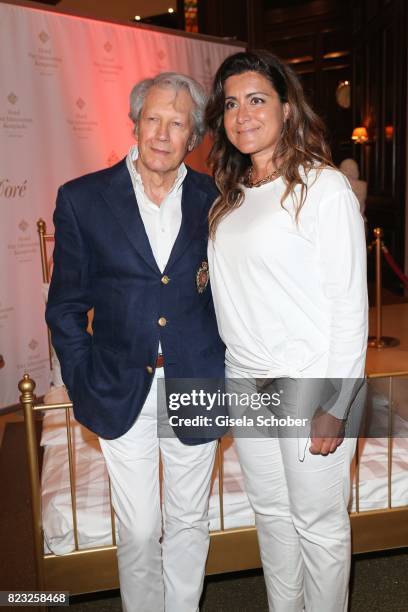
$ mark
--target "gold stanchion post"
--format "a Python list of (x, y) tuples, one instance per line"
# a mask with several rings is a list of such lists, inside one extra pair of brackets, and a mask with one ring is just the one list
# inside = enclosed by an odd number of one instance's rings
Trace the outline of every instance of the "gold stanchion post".
[(44, 220), (40, 218), (37, 222), (37, 228), (39, 236), (42, 267), (43, 282), (48, 284), (49, 280), (49, 273), (47, 263), (47, 258), (45, 245), (46, 235), (46, 224)]
[(375, 243), (375, 272), (376, 314), (376, 335), (368, 337), (368, 347), (373, 348), (380, 349), (392, 347), (399, 345), (399, 340), (395, 338), (386, 336), (382, 336), (382, 262), (381, 257), (383, 230), (378, 227), (374, 229)]
[[(35, 561), (37, 585), (37, 590), (44, 590), (44, 573), (42, 560), (43, 556), (43, 547), (41, 521), (41, 505), (40, 480), (37, 450), (35, 447), (36, 441), (35, 423), (33, 407), (35, 399), (34, 391), (36, 384), (27, 374), (21, 379), (18, 386), (21, 393), (20, 401), (24, 411), (26, 434), (26, 445), (29, 470), (32, 513), (34, 544)], [(46, 607), (39, 606), (41, 610), (46, 610)]]
[[(47, 261), (47, 257), (46, 240), (51, 236), (46, 233), (46, 224), (44, 220), (40, 218), (37, 222), (37, 227), (39, 238), (41, 258), (43, 283), (49, 284), (50, 280), (50, 275), (48, 266)], [(52, 351), (51, 334), (49, 329), (47, 326), (48, 348), (50, 368), (52, 371)]]

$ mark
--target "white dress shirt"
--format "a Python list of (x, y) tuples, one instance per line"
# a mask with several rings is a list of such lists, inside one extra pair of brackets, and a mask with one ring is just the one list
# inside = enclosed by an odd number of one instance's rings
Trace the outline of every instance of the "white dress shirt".
[(133, 144), (126, 158), (127, 167), (129, 171), (141, 217), (157, 264), (161, 272), (163, 272), (180, 229), (182, 217), (181, 203), (182, 193), (182, 185), (187, 172), (186, 166), (183, 162), (179, 168), (176, 180), (169, 192), (159, 206), (151, 201), (145, 193), (141, 176), (137, 171), (134, 164), (138, 157), (138, 147)]
[(209, 242), (208, 255), (212, 291), (220, 334), (227, 348), (225, 365), (239, 375), (278, 377), (282, 376), (316, 378), (321, 377), (356, 378), (363, 377), (367, 338), (367, 309), (366, 254), (364, 226), (357, 201), (346, 178), (337, 170), (328, 168), (318, 172), (314, 169), (309, 172), (307, 197), (296, 224), (294, 201), (289, 197), (281, 207), (280, 199), (286, 188), (282, 178), (256, 188), (243, 188), (245, 197), (242, 205), (223, 219), (217, 229), (215, 240)]
[[(138, 156), (138, 146), (132, 145), (126, 158), (126, 162), (132, 182), (137, 204), (153, 254), (160, 271), (163, 272), (166, 265), (180, 229), (182, 217), (182, 211), (181, 204), (183, 182), (188, 170), (183, 162), (180, 166), (177, 177), (174, 184), (159, 206), (148, 198), (144, 190), (142, 179), (135, 167), (134, 163)], [(161, 343), (157, 351), (161, 354)]]

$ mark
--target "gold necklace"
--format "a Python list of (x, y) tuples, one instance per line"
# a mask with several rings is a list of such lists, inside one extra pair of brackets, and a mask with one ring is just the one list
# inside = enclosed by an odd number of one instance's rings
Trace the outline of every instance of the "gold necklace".
[(260, 187), (260, 186), (272, 181), (276, 178), (281, 174), (279, 169), (276, 170), (267, 176), (261, 179), (256, 181), (252, 181), (253, 166), (252, 165), (249, 169), (246, 181), (246, 186), (251, 188), (256, 187)]

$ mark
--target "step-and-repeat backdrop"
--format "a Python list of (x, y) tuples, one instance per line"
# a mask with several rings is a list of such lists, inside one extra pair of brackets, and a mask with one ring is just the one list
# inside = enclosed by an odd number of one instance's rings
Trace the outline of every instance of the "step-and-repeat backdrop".
[[(225, 57), (239, 50), (237, 46), (207, 42), (179, 36), (9, 5), (1, 3), (0, 8), (0, 346), (0, 408), (18, 402), (17, 383), (25, 372), (30, 373), (37, 383), (37, 394), (43, 394), (49, 385), (49, 369), (47, 335), (45, 325), (40, 256), (36, 221), (41, 217), (47, 222), (47, 231), (53, 231), (52, 216), (58, 186), (69, 179), (114, 164), (125, 155), (133, 141), (132, 125), (128, 117), (128, 96), (133, 85), (139, 80), (163, 71), (181, 71), (194, 77), (208, 89), (217, 68)], [(192, 165), (204, 169), (205, 149), (196, 153)]]

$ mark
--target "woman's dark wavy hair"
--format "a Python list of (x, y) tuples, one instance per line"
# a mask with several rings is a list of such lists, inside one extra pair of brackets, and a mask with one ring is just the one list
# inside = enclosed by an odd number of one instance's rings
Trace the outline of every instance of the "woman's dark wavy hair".
[(279, 142), (275, 148), (271, 161), (279, 169), (287, 187), (281, 199), (281, 205), (290, 193), (295, 197), (294, 190), (296, 185), (301, 185), (300, 196), (295, 201), (297, 218), (306, 198), (307, 186), (301, 172), (305, 173), (312, 167), (332, 166), (330, 149), (326, 141), (324, 124), (311, 108), (306, 100), (300, 81), (293, 71), (277, 57), (268, 51), (258, 50), (237, 53), (226, 58), (219, 68), (215, 76), (211, 93), (206, 109), (206, 121), (213, 139), (213, 144), (208, 158), (220, 195), (213, 205), (209, 215), (210, 235), (214, 239), (218, 224), (230, 211), (240, 206), (243, 201), (242, 183), (251, 164), (250, 156), (239, 151), (229, 142), (224, 127), (224, 107), (225, 103), (224, 86), (226, 80), (231, 76), (247, 72), (256, 72), (267, 78), (277, 92), (281, 103), (289, 103), (289, 115), (284, 124)]

